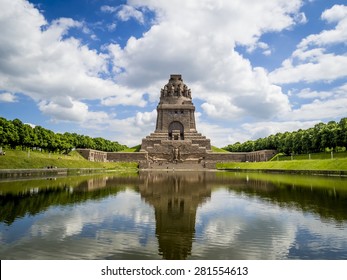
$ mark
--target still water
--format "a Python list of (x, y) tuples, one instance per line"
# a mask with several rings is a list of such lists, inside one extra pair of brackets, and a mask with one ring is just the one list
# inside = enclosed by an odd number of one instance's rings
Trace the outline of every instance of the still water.
[(347, 259), (347, 178), (248, 173), (218, 172), (176, 172), (150, 173), (113, 175), (109, 174), (88, 176), (9, 181), (0, 181), (0, 259), (206, 259)]

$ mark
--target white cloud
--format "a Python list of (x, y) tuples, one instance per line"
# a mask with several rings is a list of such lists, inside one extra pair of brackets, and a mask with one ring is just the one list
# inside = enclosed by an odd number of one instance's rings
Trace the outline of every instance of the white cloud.
[(80, 122), (84, 121), (85, 120), (88, 113), (88, 106), (85, 104), (81, 102), (74, 100), (68, 99), (68, 103), (66, 104), (62, 104), (58, 102), (50, 101), (41, 101), (38, 105), (40, 110), (45, 114), (49, 115), (53, 118), (57, 120), (75, 121)]
[[(133, 91), (118, 85), (110, 78), (108, 71), (108, 56), (84, 45), (77, 39), (69, 35), (69, 29), (76, 28), (86, 31), (83, 23), (67, 18), (61, 18), (48, 23), (35, 7), (26, 1), (18, 0), (14, 1), (4, 0), (0, 2), (0, 23), (2, 27), (0, 31), (0, 90), (12, 92), (21, 92), (33, 98), (39, 105), (39, 109), (56, 119), (78, 121), (85, 119), (88, 108), (81, 100), (98, 100), (111, 97), (118, 100), (112, 104), (139, 105), (143, 106), (145, 102), (142, 98), (142, 94), (133, 95)], [(62, 112), (58, 113), (59, 107), (56, 103), (58, 97), (67, 100), (74, 100), (75, 107), (70, 107), (77, 112), (69, 111), (67, 106), (62, 108)]]
[(133, 18), (139, 22), (143, 24), (144, 22), (144, 17), (142, 13), (134, 8), (134, 7), (127, 5), (122, 5), (121, 9), (117, 12), (117, 15), (119, 19), (123, 21), (127, 21)]
[(346, 117), (346, 111), (347, 97), (343, 97), (338, 99), (330, 99), (323, 101), (316, 99), (311, 103), (302, 105), (300, 108), (293, 110), (292, 114), (288, 118), (300, 120), (309, 120), (321, 118), (322, 119), (334, 119), (340, 117)]
[(134, 116), (122, 119), (118, 119), (115, 115), (107, 114), (103, 112), (89, 112), (86, 115), (84, 120), (81, 124), (81, 126), (87, 129), (92, 133), (89, 134), (96, 134), (95, 137), (101, 133), (101, 132), (108, 137), (105, 138), (117, 141), (120, 143), (125, 144), (130, 147), (140, 144), (142, 139), (154, 131), (156, 122), (156, 110), (148, 112), (140, 112), (134, 113)]
[(234, 50), (235, 44), (241, 44), (262, 49), (265, 55), (269, 55), (271, 51), (265, 42), (257, 42), (263, 32), (276, 31), (291, 27), (295, 22), (293, 17), (299, 10), (302, 1), (269, 1), (265, 3), (238, 1), (180, 1), (174, 4), (168, 1), (128, 1), (137, 8), (145, 7), (157, 13), (157, 23), (140, 38), (130, 38), (124, 48), (116, 44), (110, 45), (109, 49), (113, 57), (114, 71), (117, 75), (116, 80), (120, 85), (131, 85), (149, 93), (150, 97), (157, 96), (159, 88), (154, 91), (148, 89), (152, 83), (162, 81), (161, 87), (165, 84), (170, 73), (182, 73), (186, 82), (192, 89), (194, 98), (203, 100), (203, 108), (208, 115), (213, 118), (220, 118), (241, 117), (249, 114), (254, 117), (269, 118), (275, 116), (280, 112), (290, 110), (289, 102), (286, 95), (282, 93), (281, 88), (271, 84), (267, 77), (267, 73), (262, 68), (253, 68), (249, 61)]
[(346, 44), (347, 40), (347, 6), (341, 5), (334, 5), (331, 9), (325, 10), (322, 14), (321, 18), (326, 21), (330, 23), (336, 23), (335, 28), (330, 30), (325, 30), (318, 34), (314, 34), (310, 35), (301, 41), (298, 47), (304, 49), (310, 46), (310, 45), (323, 46), (340, 43)]
[(134, 19), (139, 22), (139, 23), (144, 24), (144, 17), (143, 13), (132, 6), (128, 5), (114, 6), (104, 5), (100, 8), (102, 12), (116, 14), (117, 18), (122, 21), (127, 21), (131, 19)]
[(114, 31), (116, 28), (117, 27), (116, 23), (112, 23), (108, 25), (107, 24), (107, 29), (110, 31)]
[(5, 102), (10, 103), (17, 102), (17, 98), (15, 94), (7, 92), (3, 92), (1, 93), (0, 94), (0, 102)]
[(310, 103), (303, 104), (292, 110), (288, 114), (283, 114), (282, 118), (288, 120), (302, 121), (327, 119), (329, 120), (338, 118), (342, 118), (346, 116), (347, 92), (347, 83), (342, 85), (335, 88), (332, 88), (328, 91), (311, 90), (310, 88), (306, 88), (297, 93), (298, 98), (306, 99), (306, 101), (310, 99), (314, 100)]
[(306, 24), (308, 21), (306, 17), (305, 13), (302, 12), (297, 14), (296, 13), (295, 18), (294, 16), (296, 22), (302, 24)]
[(341, 5), (334, 5), (332, 8), (327, 10), (322, 13), (322, 19), (323, 19), (331, 23), (334, 22), (339, 22), (342, 20), (346, 20), (347, 18), (347, 6)]
[(329, 51), (328, 47), (333, 45), (342, 44), (346, 45), (347, 39), (347, 6), (340, 5), (336, 5), (322, 13), (322, 19), (332, 23), (336, 23), (335, 29), (325, 30), (318, 34), (312, 34), (303, 39), (297, 46), (297, 50), (293, 52), (292, 56), (288, 59), (284, 61), (281, 67), (269, 74), (272, 82), (280, 84), (293, 83), (302, 81), (311, 83), (317, 81), (332, 81), (347, 76), (347, 70), (345, 66), (347, 62), (347, 57), (346, 53), (337, 54)]
[(340, 78), (347, 77), (347, 69), (345, 66), (347, 62), (347, 55), (336, 55), (331, 53), (329, 54), (322, 54), (314, 58), (316, 62), (310, 62), (294, 65), (291, 60), (286, 60), (282, 67), (270, 73), (270, 80), (275, 83), (282, 84), (299, 82), (302, 81), (310, 83), (317, 81), (324, 81), (328, 82), (333, 81)]
[[(306, 37), (290, 58), (283, 63), (282, 67), (269, 74), (265, 69), (253, 66), (250, 61), (236, 51), (235, 46), (241, 45), (250, 50), (259, 49), (265, 56), (272, 53), (272, 46), (261, 40), (263, 34), (270, 32), (279, 32), (307, 22), (307, 18), (300, 10), (303, 0), (292, 0), (244, 1), (240, 0), (228, 1), (215, 0), (185, 1), (129, 0), (127, 4), (116, 7), (102, 6), (101, 11), (114, 14), (120, 20), (126, 21), (133, 19), (144, 24), (144, 14), (147, 9), (155, 13), (154, 24), (140, 38), (130, 37), (124, 47), (113, 42), (103, 45), (102, 51), (92, 49), (77, 38), (71, 37), (71, 28), (87, 33), (86, 24), (72, 19), (63, 18), (48, 22), (33, 5), (21, 0), (2, 0), (0, 4), (0, 48), (0, 89), (4, 92), (20, 92), (33, 98), (41, 111), (55, 120), (79, 122), (83, 127), (103, 130), (120, 142), (130, 144), (138, 144), (144, 136), (154, 131), (156, 111), (136, 113), (131, 118), (119, 119), (102, 111), (92, 111), (89, 100), (97, 101), (102, 106), (132, 105), (142, 107), (148, 105), (143, 94), (148, 94), (149, 102), (157, 102), (160, 90), (172, 73), (181, 73), (186, 83), (192, 90), (193, 98), (201, 103), (203, 112), (212, 120), (200, 126), (217, 145), (233, 140), (246, 140), (256, 134), (243, 128), (236, 129), (232, 128), (236, 123), (253, 120), (267, 128), (266, 121), (271, 119), (281, 123), (294, 112), (303, 112), (303, 120), (322, 119), (316, 115), (308, 119), (309, 104), (293, 111), (288, 97), (277, 84), (297, 82), (331, 81), (346, 76), (347, 58), (345, 54), (328, 53), (325, 47), (343, 41), (333, 34), (345, 35), (345, 6), (335, 6), (322, 14), (322, 19), (336, 24), (336, 28)], [(321, 92), (321, 97), (312, 91), (302, 92), (298, 96), (307, 100), (317, 98), (320, 103), (313, 103), (312, 108), (330, 107), (340, 103), (336, 100), (329, 105), (323, 99), (329, 95)], [(213, 119), (231, 120), (224, 127), (212, 123)], [(117, 27), (115, 23), (107, 26), (111, 31)], [(345, 99), (339, 99), (341, 104)]]
[(247, 52), (251, 53), (257, 49), (259, 49), (263, 51), (261, 52), (265, 55), (269, 55), (271, 54), (271, 50), (268, 44), (264, 42), (259, 42), (257, 43), (252, 45), (247, 48)]
[(100, 10), (103, 12), (109, 13), (113, 13), (117, 11), (118, 10), (117, 7), (113, 7), (108, 5), (104, 5), (102, 6), (101, 6)]
[(275, 119), (268, 121), (268, 120), (251, 122), (240, 122), (237, 128), (229, 124), (234, 121), (231, 117), (230, 122), (223, 125), (216, 125), (205, 122), (200, 123), (198, 117), (197, 126), (198, 130), (211, 139), (212, 145), (222, 147), (237, 142), (244, 142), (251, 139), (255, 140), (261, 138), (280, 132), (291, 131), (296, 131), (300, 129), (307, 129), (322, 121), (342, 118), (346, 116), (347, 92), (347, 84), (342, 85), (329, 91), (319, 91), (306, 88), (295, 94), (298, 98), (305, 100), (306, 103), (297, 105), (297, 108), (293, 108), (289, 111), (285, 111)]
[(268, 122), (264, 122), (246, 123), (242, 125), (242, 129), (252, 132), (252, 134), (250, 138), (247, 139), (256, 139), (266, 137), (270, 135), (273, 135), (279, 132), (291, 131), (295, 131), (301, 129), (306, 129), (312, 127), (317, 123), (319, 122), (319, 118), (318, 118), (313, 121), (284, 121), (280, 122), (280, 121), (276, 122), (272, 121)]
[(317, 91), (313, 91), (309, 88), (306, 88), (302, 90), (296, 95), (299, 97), (305, 99), (314, 99), (318, 98), (321, 99), (325, 99), (330, 97), (333, 96), (333, 92), (329, 91), (320, 91), (322, 92)]
[(154, 110), (150, 112), (143, 112), (145, 113), (139, 112), (137, 113), (135, 119), (135, 124), (139, 126), (145, 126), (149, 125), (154, 128), (155, 126), (157, 116), (157, 112), (158, 111)]

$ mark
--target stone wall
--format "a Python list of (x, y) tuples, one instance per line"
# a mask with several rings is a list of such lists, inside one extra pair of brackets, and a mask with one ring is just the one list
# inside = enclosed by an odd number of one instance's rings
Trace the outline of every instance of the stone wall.
[(107, 154), (107, 160), (111, 162), (134, 162), (147, 161), (147, 157), (148, 153), (146, 152), (110, 152), (108, 153)]
[(211, 153), (206, 153), (205, 158), (206, 161), (211, 161), (216, 163), (219, 162), (245, 162), (247, 153), (227, 153), (209, 152)]
[(96, 161), (107, 162), (105, 161), (114, 162), (132, 162), (147, 161), (147, 152), (135, 152), (137, 153), (131, 152), (106, 152), (89, 149), (75, 149), (86, 159), (92, 161)]
[(100, 151), (96, 150), (88, 149), (76, 149), (76, 151), (80, 153), (82, 156), (90, 161), (100, 162), (104, 162), (107, 161), (107, 152)]
[(267, 161), (271, 159), (277, 152), (276, 150), (259, 150), (261, 151), (256, 151), (247, 153), (246, 156), (246, 161), (252, 162)]

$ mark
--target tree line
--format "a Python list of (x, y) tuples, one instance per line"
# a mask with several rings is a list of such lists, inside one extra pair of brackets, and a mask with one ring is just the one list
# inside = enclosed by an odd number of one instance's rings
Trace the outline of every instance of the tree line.
[(38, 149), (51, 152), (67, 153), (76, 148), (94, 149), (109, 152), (114, 152), (123, 150), (127, 148), (127, 145), (122, 145), (117, 142), (104, 139), (100, 137), (92, 138), (88, 136), (71, 133), (66, 132), (62, 134), (51, 131), (40, 126), (33, 127), (24, 123), (18, 119), (10, 120), (0, 117), (0, 147), (8, 147), (14, 149)]
[(288, 155), (293, 154), (302, 154), (322, 152), (328, 150), (326, 149), (337, 151), (342, 150), (346, 150), (347, 146), (347, 118), (342, 118), (339, 122), (331, 121), (327, 123), (318, 123), (313, 127), (305, 130), (301, 129), (291, 132), (278, 133), (264, 138), (260, 138), (256, 140), (250, 140), (242, 143), (238, 142), (229, 145), (223, 148), (224, 149), (231, 152), (249, 152), (259, 150), (274, 149), (281, 153)]

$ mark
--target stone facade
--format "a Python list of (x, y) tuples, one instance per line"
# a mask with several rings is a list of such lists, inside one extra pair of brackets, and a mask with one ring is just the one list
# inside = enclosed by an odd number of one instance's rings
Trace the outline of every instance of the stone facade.
[(216, 163), (223, 162), (267, 161), (277, 152), (273, 150), (258, 151), (247, 153), (220, 153), (212, 152), (210, 140), (197, 131), (195, 120), (195, 107), (192, 101), (191, 90), (184, 83), (181, 75), (174, 74), (170, 76), (168, 83), (161, 90), (160, 100), (157, 108), (157, 118), (155, 131), (143, 139), (140, 152), (136, 153), (115, 152), (109, 153), (92, 150), (79, 149), (80, 154), (92, 161), (108, 161), (131, 162), (138, 162), (141, 169), (167, 169), (171, 168), (186, 169), (194, 169), (215, 168)]
[(146, 152), (111, 152), (107, 153), (107, 160), (110, 162), (139, 162), (146, 161), (148, 156)]
[(148, 153), (149, 163), (184, 163), (182, 162), (198, 163), (203, 160), (208, 152), (211, 152), (211, 145), (209, 139), (197, 132), (195, 121), (195, 107), (192, 102), (191, 90), (183, 82), (181, 75), (171, 75), (169, 81), (161, 91), (160, 100), (157, 109), (157, 118), (155, 131), (142, 140), (141, 151)]
[(100, 151), (91, 149), (77, 149), (77, 150), (82, 156), (90, 161), (100, 162), (104, 162), (107, 161), (107, 152)]
[(148, 153), (146, 152), (140, 152), (136, 153), (128, 152), (106, 152), (90, 149), (76, 149), (83, 157), (91, 161), (100, 162), (136, 162), (147, 161)]
[(257, 151), (246, 153), (246, 161), (251, 162), (267, 161), (271, 159), (277, 152), (276, 150), (259, 150), (261, 151)]

